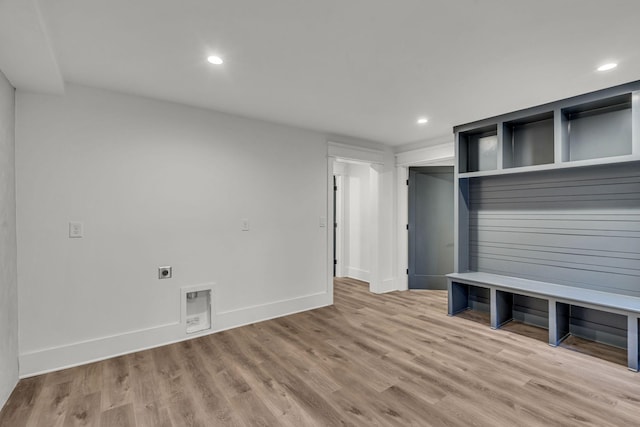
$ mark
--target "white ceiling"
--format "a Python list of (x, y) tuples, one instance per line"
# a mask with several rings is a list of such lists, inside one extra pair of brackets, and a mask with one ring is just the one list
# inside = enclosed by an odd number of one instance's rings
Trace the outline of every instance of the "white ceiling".
[[(56, 54), (53, 60), (65, 81), (168, 100), (321, 131), (397, 145), (450, 135), (452, 126), (626, 82), (640, 80), (640, 0), (182, 0), (28, 0), (39, 4), (46, 41)], [(29, 72), (34, 63), (22, 60), (24, 46), (12, 52), (10, 80)], [(606, 73), (594, 72), (599, 64), (612, 60), (619, 62), (619, 68)], [(205, 61), (212, 52), (224, 57), (225, 65), (216, 68)], [(417, 116), (428, 116), (430, 121), (425, 127), (416, 125)], [(33, 90), (25, 81), (18, 81), (19, 88)], [(6, 51), (2, 71), (7, 68)]]

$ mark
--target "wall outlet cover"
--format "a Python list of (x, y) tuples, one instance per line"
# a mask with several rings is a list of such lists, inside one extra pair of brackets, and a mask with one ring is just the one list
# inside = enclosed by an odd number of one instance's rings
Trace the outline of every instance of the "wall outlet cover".
[(158, 278), (161, 279), (167, 279), (172, 277), (172, 267), (170, 266), (165, 266), (163, 267), (159, 267), (158, 270)]

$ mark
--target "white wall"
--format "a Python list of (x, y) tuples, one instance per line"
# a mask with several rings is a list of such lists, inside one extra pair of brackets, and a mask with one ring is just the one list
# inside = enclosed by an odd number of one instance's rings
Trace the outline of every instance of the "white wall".
[[(20, 341), (20, 369), (23, 376), (185, 338), (180, 316), (179, 287), (214, 282), (214, 331), (332, 303), (332, 295), (328, 292), (327, 235), (318, 218), (327, 216), (327, 146), (323, 134), (168, 103), (68, 84), (65, 96), (49, 96), (17, 92), (16, 146)], [(68, 221), (84, 222), (85, 238), (68, 239)], [(173, 279), (157, 280), (157, 266), (173, 265)], [(251, 231), (241, 232), (241, 218), (249, 218)]]
[(367, 232), (371, 220), (370, 199), (370, 165), (348, 164), (347, 175), (344, 179), (345, 201), (344, 220), (345, 224), (345, 259), (347, 276), (368, 282), (370, 278), (370, 252), (371, 243)]
[(0, 71), (0, 410), (6, 401), (18, 380), (18, 308), (16, 258), (16, 214), (15, 181), (14, 131), (15, 121), (15, 90)]
[(377, 259), (375, 262), (379, 269), (378, 273), (380, 278), (380, 283), (373, 291), (380, 293), (398, 290), (398, 284), (401, 277), (403, 277), (402, 273), (398, 277), (397, 256), (397, 210), (396, 206), (397, 198), (396, 192), (397, 183), (395, 161), (393, 153), (389, 147), (384, 154), (384, 164), (378, 167), (378, 177), (380, 189), (380, 197), (373, 209), (377, 210), (379, 217), (379, 244), (377, 250)]

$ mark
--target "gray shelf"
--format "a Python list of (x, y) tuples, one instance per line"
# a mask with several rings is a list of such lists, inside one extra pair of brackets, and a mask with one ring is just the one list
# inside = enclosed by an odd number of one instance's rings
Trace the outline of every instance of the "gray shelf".
[(562, 109), (562, 132), (566, 139), (565, 157), (562, 161), (572, 161), (612, 157), (632, 154), (632, 93), (625, 94), (590, 102)]
[(607, 89), (455, 127), (458, 172), (459, 178), (562, 168), (567, 168), (609, 163), (634, 161), (640, 159), (640, 81)]
[(497, 124), (479, 128), (469, 132), (464, 132), (459, 135), (459, 144), (460, 150), (465, 154), (460, 156), (461, 163), (459, 165), (461, 171), (466, 172), (471, 172), (493, 170), (498, 169), (498, 139)]
[(502, 145), (503, 147), (503, 168), (513, 168), (554, 163), (554, 115), (553, 111), (543, 113), (521, 119), (505, 122), (503, 125)]
[(600, 158), (558, 163), (546, 164), (518, 167), (489, 171), (467, 172), (458, 174), (458, 179), (467, 178), (472, 178), (489, 176), (508, 175), (513, 175), (530, 173), (542, 171), (548, 171), (566, 169), (577, 169), (602, 165), (631, 163), (636, 162), (640, 162), (640, 155), (631, 154), (622, 156)]

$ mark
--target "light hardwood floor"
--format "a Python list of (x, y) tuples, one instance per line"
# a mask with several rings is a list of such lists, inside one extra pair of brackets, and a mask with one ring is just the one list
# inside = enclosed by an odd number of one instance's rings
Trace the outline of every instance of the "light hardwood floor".
[(364, 283), (342, 278), (335, 283), (335, 305), (231, 330), (180, 343), (32, 378), (21, 380), (0, 415), (0, 426), (220, 426), (224, 425), (269, 426), (389, 425), (532, 426), (633, 426), (640, 425), (640, 375), (627, 370), (624, 365), (563, 348), (552, 348), (527, 328), (494, 331), (470, 316), (446, 317), (446, 292), (438, 291), (397, 292), (381, 295), (370, 294)]

